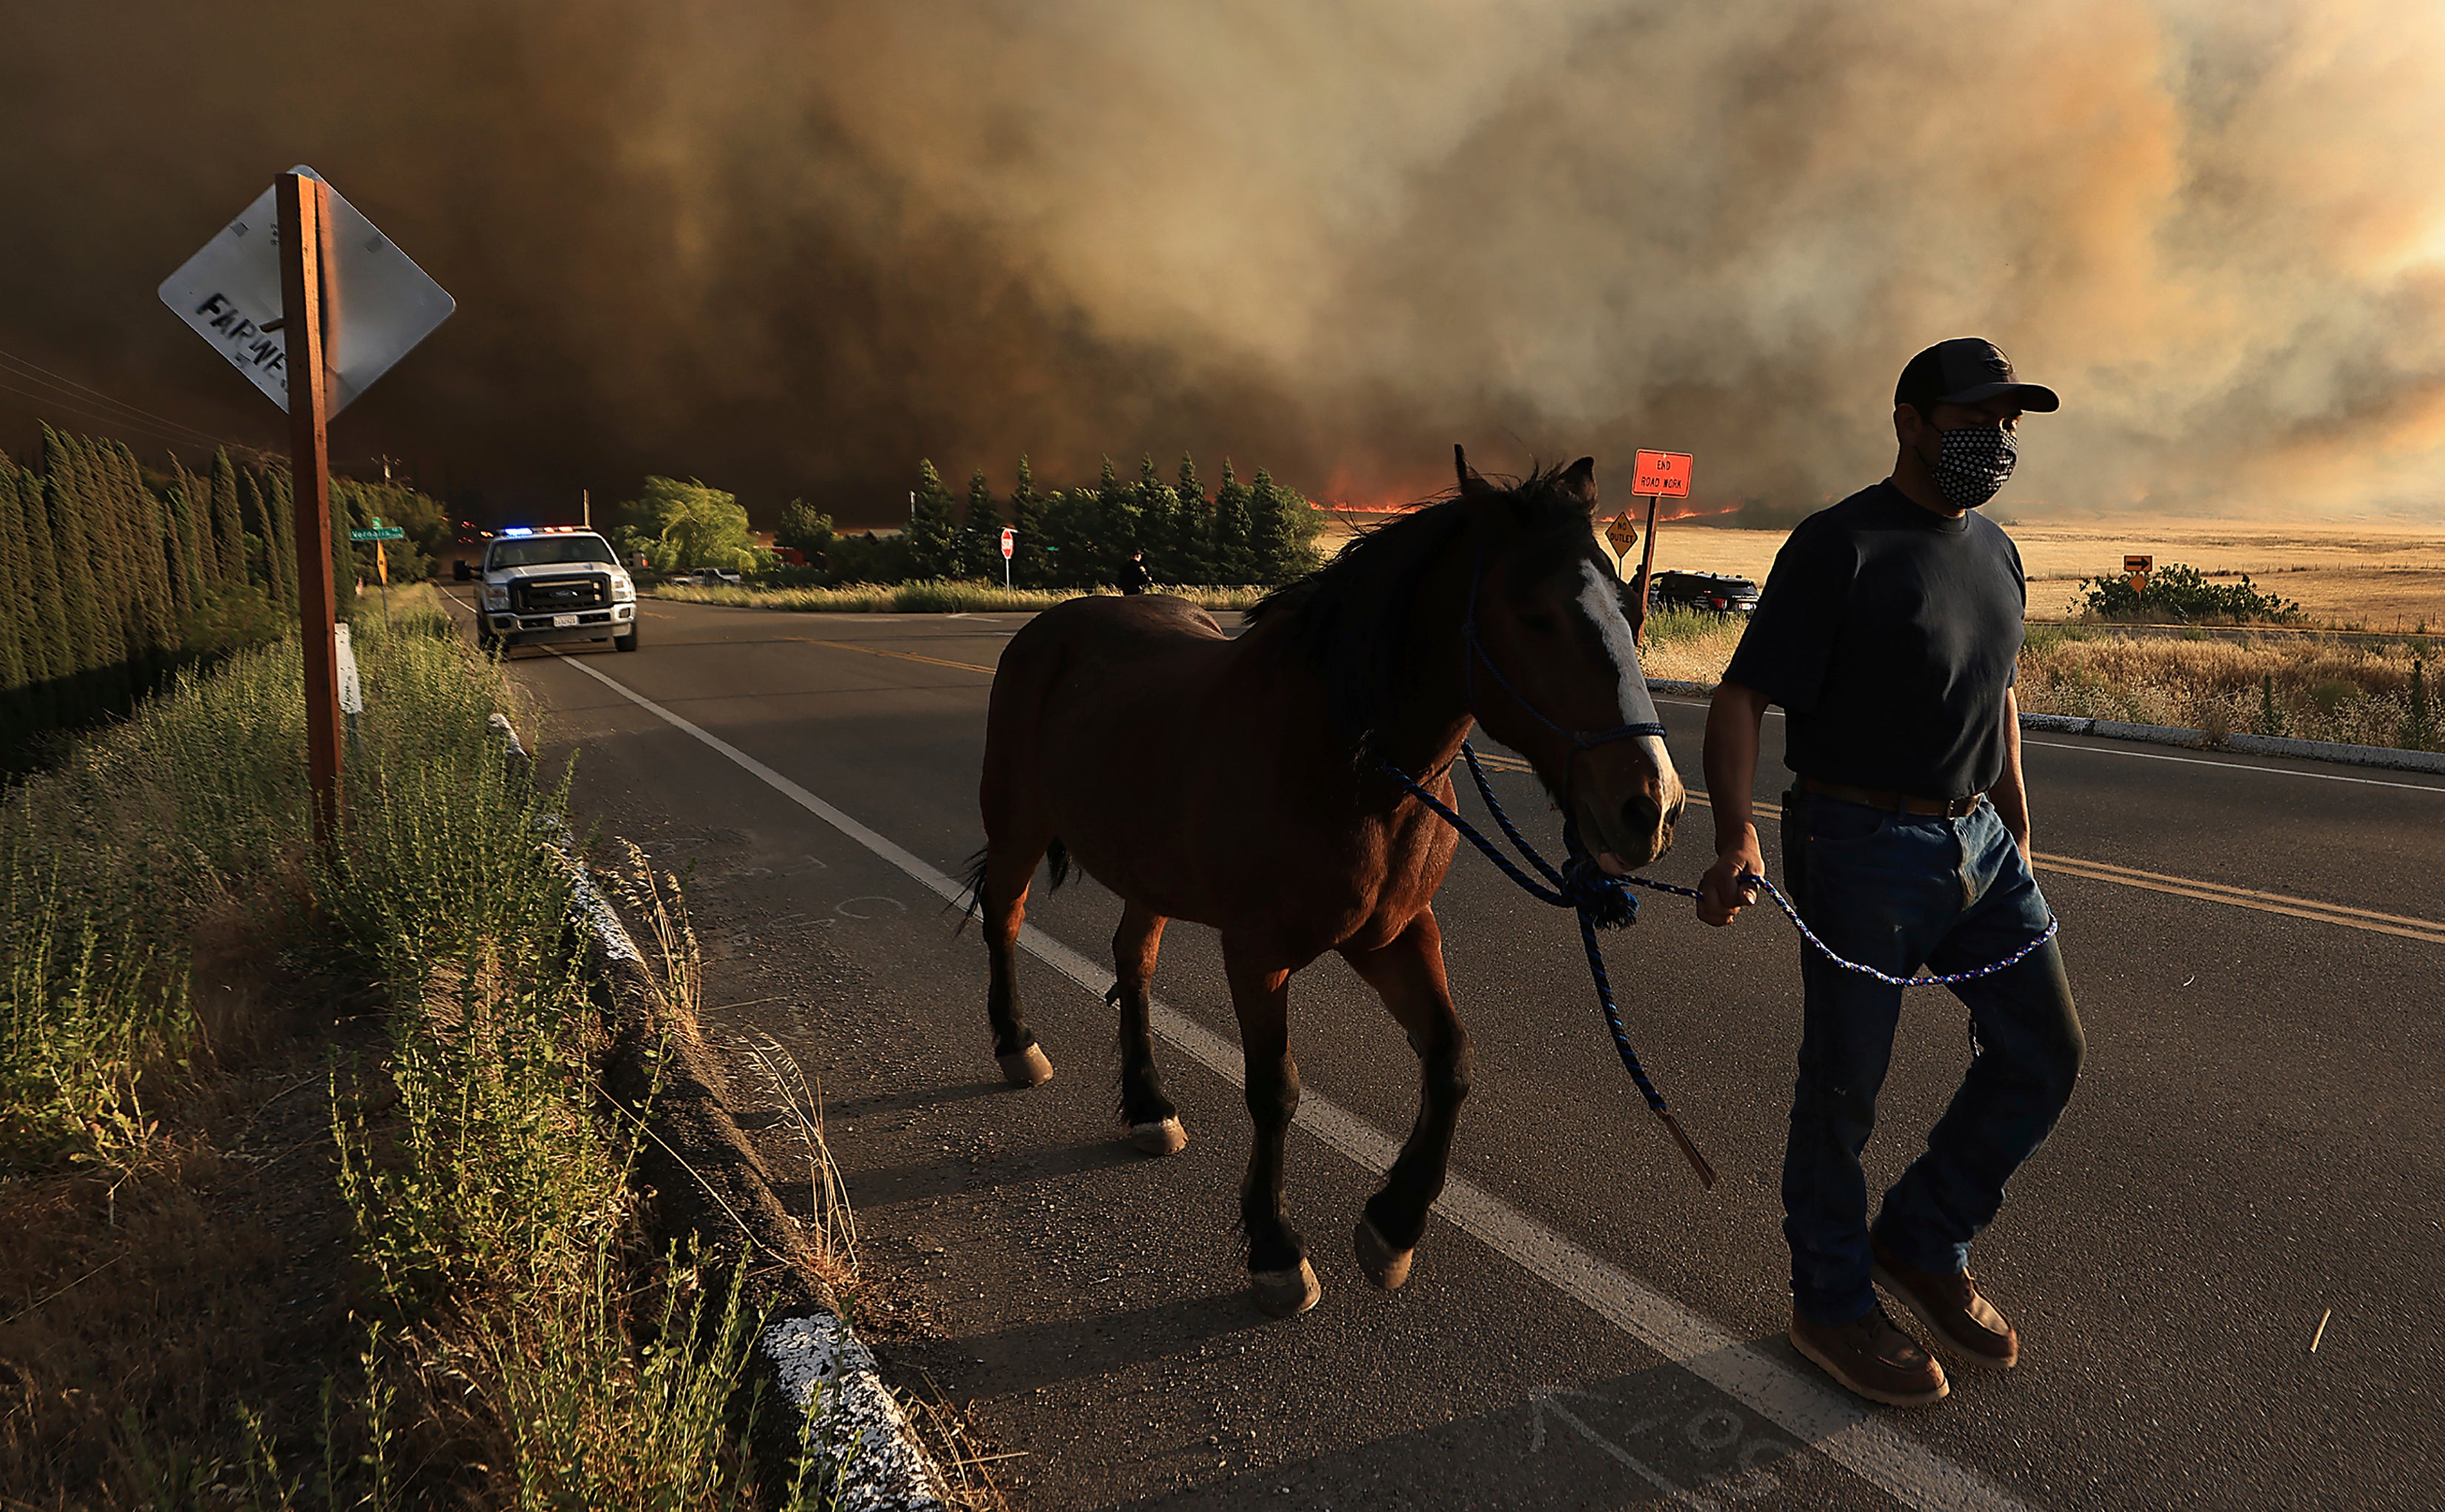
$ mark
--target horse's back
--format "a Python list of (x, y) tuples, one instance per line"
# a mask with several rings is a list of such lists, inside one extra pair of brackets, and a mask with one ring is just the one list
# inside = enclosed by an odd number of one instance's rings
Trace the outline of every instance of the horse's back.
[(1175, 653), (1186, 646), (1228, 642), (1228, 637), (1209, 613), (1185, 600), (1169, 595), (1103, 596), (1073, 598), (1038, 614), (1016, 635), (1005, 653), (1001, 665), (1011, 667), (1014, 655), (1026, 663), (1050, 655), (1067, 661), (1126, 662)]
[(1241, 754), (1245, 720), (1229, 718), (1231, 673), (1240, 647), (1205, 611), (1177, 597), (1148, 595), (1071, 600), (1040, 614), (1015, 636), (1000, 659), (991, 698), (983, 793), (989, 835), (997, 830), (998, 805), (1018, 822), (1016, 828), (1057, 835), (1090, 873), (1126, 895), (1138, 896), (1141, 881), (1169, 915), (1195, 917), (1162, 881), (1179, 881), (1190, 839), (1186, 828), (1222, 769)]

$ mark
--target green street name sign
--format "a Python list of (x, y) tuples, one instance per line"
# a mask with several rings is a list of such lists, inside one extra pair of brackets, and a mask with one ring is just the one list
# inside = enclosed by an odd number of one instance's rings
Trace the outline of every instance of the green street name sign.
[(404, 533), (402, 529), (393, 526), (379, 526), (369, 529), (352, 529), (349, 532), (351, 542), (383, 541), (403, 539)]

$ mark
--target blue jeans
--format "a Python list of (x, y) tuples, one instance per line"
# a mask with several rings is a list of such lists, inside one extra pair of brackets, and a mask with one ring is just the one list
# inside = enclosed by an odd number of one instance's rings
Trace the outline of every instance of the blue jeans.
[[(1797, 791), (1784, 794), (1783, 845), (1785, 883), (1799, 910), (1828, 946), (1848, 959), (1906, 978), (1923, 965), (1941, 973), (1971, 969), (2007, 957), (2044, 930), (2050, 912), (2026, 864), (1990, 803), (1959, 819), (1898, 814)], [(2072, 1093), (2084, 1042), (2060, 952), (2052, 941), (2008, 970), (1950, 989), (1969, 1008), (1978, 1052), (1922, 1154), (1886, 1193), (1873, 1236), (1905, 1264), (1941, 1275), (1963, 1270), (1969, 1242), (1998, 1213), (2007, 1179), (2049, 1133)], [(1876, 1096), (1887, 1073), (1904, 989), (1833, 966), (1802, 943), (1804, 1027), (1782, 1183), (1796, 1307), (1813, 1321), (1835, 1327), (1859, 1318), (1874, 1306), (1866, 1186), (1859, 1158), (1874, 1127)]]

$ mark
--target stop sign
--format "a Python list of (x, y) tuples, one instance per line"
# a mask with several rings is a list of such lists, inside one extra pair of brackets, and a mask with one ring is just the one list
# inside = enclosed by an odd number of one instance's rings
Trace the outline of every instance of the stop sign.
[(1015, 554), (1016, 531), (1005, 527), (1000, 532), (1000, 551), (1005, 559), (1012, 558)]

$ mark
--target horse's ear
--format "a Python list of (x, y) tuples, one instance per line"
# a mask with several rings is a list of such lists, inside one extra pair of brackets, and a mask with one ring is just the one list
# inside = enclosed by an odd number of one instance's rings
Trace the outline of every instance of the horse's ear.
[(1564, 471), (1557, 481), (1558, 488), (1566, 496), (1584, 507), (1593, 517), (1598, 506), (1598, 493), (1594, 477), (1595, 462), (1593, 457), (1583, 457)]
[(1466, 463), (1464, 445), (1455, 442), (1454, 455), (1458, 489), (1460, 494), (1465, 496), (1491, 492), (1489, 484)]

